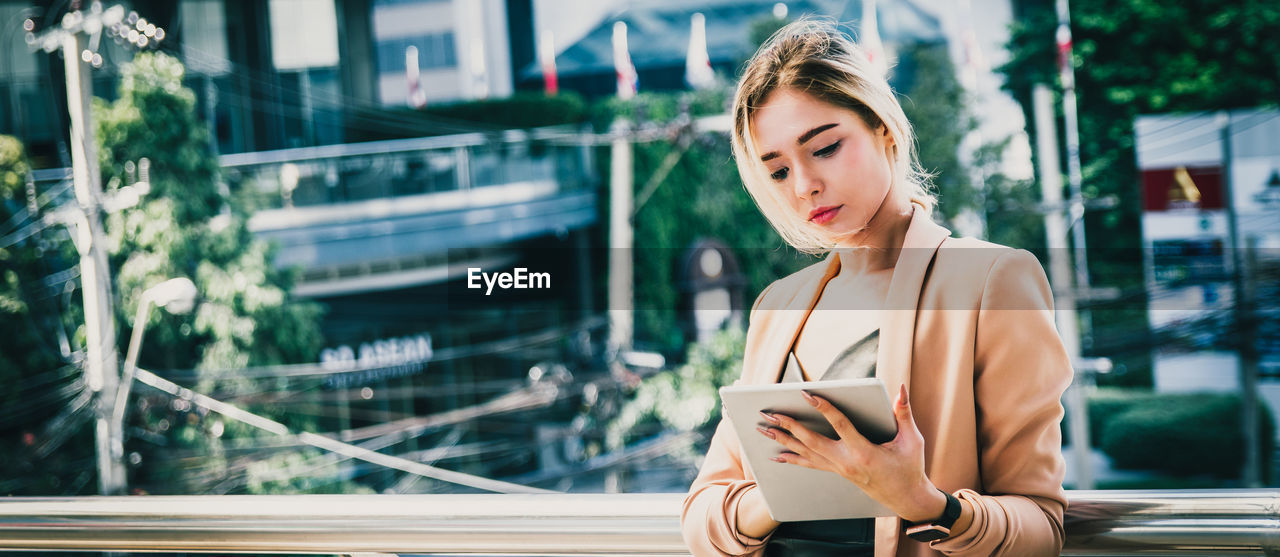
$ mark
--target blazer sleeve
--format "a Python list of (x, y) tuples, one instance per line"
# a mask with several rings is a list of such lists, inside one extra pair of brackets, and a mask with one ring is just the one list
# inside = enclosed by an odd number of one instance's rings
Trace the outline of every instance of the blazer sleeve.
[[(714, 557), (761, 554), (768, 538), (752, 538), (739, 532), (737, 526), (737, 509), (743, 495), (757, 486), (755, 480), (746, 479), (741, 454), (741, 446), (728, 419), (722, 418), (717, 426), (707, 453), (699, 472), (683, 502), (681, 516), (682, 535), (694, 557)], [(769, 286), (758, 297), (749, 316), (749, 322), (754, 321), (756, 310), (773, 286)], [(752, 343), (754, 336), (749, 325), (747, 344)]]
[(1025, 250), (1010, 250), (997, 258), (989, 271), (978, 316), (975, 341), (974, 384), (982, 493), (965, 489), (955, 495), (969, 502), (974, 510), (973, 522), (963, 533), (933, 543), (932, 548), (949, 555), (1059, 555), (1064, 541), (1063, 515), (1067, 504), (1062, 484), (1066, 467), (1061, 454), (1060, 422), (1064, 413), (1059, 399), (1073, 378), (1070, 360), (1056, 329), (1049, 284), (1037, 259)]

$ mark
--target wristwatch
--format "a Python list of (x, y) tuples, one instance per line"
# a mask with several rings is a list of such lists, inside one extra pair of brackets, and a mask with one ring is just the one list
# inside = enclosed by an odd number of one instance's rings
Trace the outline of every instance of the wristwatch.
[(942, 516), (931, 522), (910, 525), (906, 530), (907, 537), (925, 543), (946, 538), (950, 535), (950, 529), (961, 515), (961, 505), (959, 500), (951, 494), (939, 489), (946, 498), (946, 504)]

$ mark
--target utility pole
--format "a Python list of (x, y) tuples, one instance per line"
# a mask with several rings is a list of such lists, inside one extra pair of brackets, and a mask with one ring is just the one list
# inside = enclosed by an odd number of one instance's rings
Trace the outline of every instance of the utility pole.
[(1076, 309), (1075, 292), (1072, 288), (1071, 262), (1067, 257), (1067, 224), (1061, 209), (1063, 184), (1060, 170), (1052, 94), (1048, 86), (1038, 83), (1033, 90), (1033, 107), (1036, 131), (1042, 202), (1047, 208), (1044, 214), (1049, 258), (1049, 276), (1055, 291), (1055, 316), (1058, 330), (1075, 371), (1071, 385), (1065, 394), (1076, 480), (1075, 489), (1094, 489), (1085, 391), (1090, 385), (1081, 358), (1081, 351)]
[[(613, 352), (611, 371), (616, 374), (624, 372), (623, 357), (632, 347), (634, 331), (634, 292), (633, 281), (634, 255), (633, 251), (634, 235), (633, 223), (634, 203), (632, 124), (627, 117), (619, 117), (613, 122), (611, 131), (613, 136), (610, 154), (610, 216), (608, 302), (608, 312), (610, 319), (609, 350)], [(619, 21), (613, 24), (612, 42), (618, 99), (626, 101), (634, 97), (638, 80), (629, 52), (626, 23)], [(607, 471), (603, 489), (607, 493), (621, 493), (622, 478), (618, 467), (614, 466)]]
[[(1073, 41), (1071, 32), (1068, 0), (1056, 0), (1058, 23), (1056, 35), (1059, 58), (1060, 79), (1063, 90), (1063, 108), (1067, 154), (1068, 179), (1070, 190), (1070, 198), (1067, 205), (1069, 218), (1067, 225), (1072, 235), (1072, 252), (1074, 260), (1075, 291), (1079, 294), (1089, 293), (1090, 285), (1086, 247), (1085, 229), (1083, 220), (1085, 209), (1082, 193), (1082, 170), (1081, 166), (1077, 104), (1072, 56)], [(1084, 331), (1082, 345), (1092, 345), (1090, 319), (1087, 313), (1081, 318)]]
[(1245, 283), (1245, 262), (1242, 252), (1246, 247), (1240, 237), (1232, 180), (1233, 143), (1230, 112), (1222, 112), (1218, 116), (1222, 154), (1222, 181), (1229, 239), (1228, 249), (1231, 254), (1234, 326), (1236, 334), (1231, 335), (1237, 345), (1242, 406), (1241, 424), (1245, 450), (1242, 474), (1243, 487), (1250, 488), (1261, 487), (1257, 393), (1258, 359), (1254, 338), (1254, 324), (1248, 287)]
[[(610, 321), (609, 346), (619, 355), (631, 348), (633, 336), (633, 239), (634, 187), (633, 180), (632, 123), (624, 116), (615, 120), (612, 126), (610, 173), (610, 240), (608, 297)], [(622, 100), (634, 98), (636, 82), (635, 70), (630, 58), (627, 40), (627, 25), (620, 21), (613, 25), (612, 43), (617, 81), (617, 97)]]
[(633, 177), (632, 146), (629, 134), (631, 126), (627, 119), (619, 118), (613, 125), (614, 138), (611, 145), (610, 174), (610, 240), (608, 296), (610, 321), (610, 346), (620, 352), (631, 349), (633, 322), (633, 284), (633, 233), (632, 224), (633, 202)]
[(73, 10), (64, 15), (60, 23), (38, 37), (28, 30), (28, 43), (50, 53), (60, 50), (64, 59), (74, 187), (78, 207), (65, 221), (72, 226), (72, 237), (80, 257), (81, 287), (83, 293), (86, 337), (85, 378), (94, 398), (96, 460), (100, 495), (119, 495), (125, 490), (126, 474), (123, 462), (123, 435), (113, 417), (119, 386), (119, 362), (115, 329), (110, 270), (107, 258), (101, 216), (106, 201), (103, 195), (91, 114), (92, 84), (91, 68), (102, 66), (103, 59), (96, 51), (101, 37), (121, 38), (140, 49), (164, 40), (164, 31), (132, 12), (126, 18), (124, 8), (118, 5), (104, 11), (100, 2), (93, 2), (89, 10)]
[[(74, 190), (83, 216), (75, 232), (76, 246), (79, 252), (86, 332), (86, 352), (85, 371), (88, 384), (94, 395), (96, 460), (99, 476), (99, 492), (104, 495), (118, 495), (124, 486), (123, 449), (112, 443), (111, 419), (118, 382), (118, 360), (109, 267), (104, 249), (104, 236), (100, 218), (102, 193), (90, 108), (92, 85), (89, 65), (95, 54), (88, 49), (86, 34), (73, 31), (62, 36), (70, 126), (70, 149), (72, 154)], [(80, 12), (73, 12), (64, 17), (65, 21)]]

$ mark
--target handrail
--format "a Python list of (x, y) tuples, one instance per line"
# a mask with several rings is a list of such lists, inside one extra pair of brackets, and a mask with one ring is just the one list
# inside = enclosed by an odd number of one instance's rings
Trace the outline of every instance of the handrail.
[[(411, 553), (538, 555), (594, 554), (599, 555), (687, 555), (678, 524), (681, 494), (605, 494), (485, 495), (164, 496), (0, 499), (0, 550), (88, 550), (144, 552)], [(1256, 490), (1070, 491), (1065, 555), (1280, 555), (1280, 490)]]

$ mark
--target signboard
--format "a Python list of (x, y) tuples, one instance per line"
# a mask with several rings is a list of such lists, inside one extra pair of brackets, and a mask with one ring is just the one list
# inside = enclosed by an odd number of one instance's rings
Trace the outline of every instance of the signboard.
[(1153, 242), (1153, 261), (1154, 279), (1157, 284), (1173, 286), (1183, 285), (1202, 284), (1227, 280), (1228, 276), (1223, 241), (1216, 239), (1162, 240)]
[(405, 337), (377, 340), (359, 344), (357, 348), (346, 345), (321, 350), (320, 359), (322, 366), (335, 372), (326, 379), (324, 386), (328, 388), (347, 388), (398, 377), (402, 377), (422, 372), (433, 355), (430, 334), (424, 333)]
[(1143, 206), (1145, 212), (1158, 212), (1183, 209), (1221, 209), (1225, 206), (1222, 184), (1222, 171), (1221, 166), (1179, 167), (1142, 170)]

